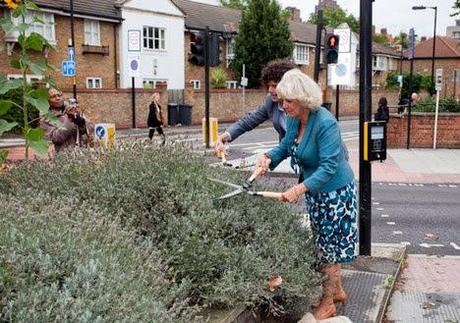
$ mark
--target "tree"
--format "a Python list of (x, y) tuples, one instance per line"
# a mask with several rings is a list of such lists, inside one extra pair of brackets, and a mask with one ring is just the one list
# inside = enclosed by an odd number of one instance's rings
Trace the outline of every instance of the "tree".
[(460, 0), (455, 0), (454, 3), (453, 7), (452, 8), (456, 11), (450, 16), (456, 16), (460, 14)]
[[(343, 23), (347, 23), (352, 31), (359, 34), (359, 22), (352, 14), (348, 14), (348, 12), (339, 7), (334, 7), (326, 6), (323, 10), (323, 19), (324, 25), (335, 28), (339, 26), (339, 25)], [(317, 22), (317, 14), (313, 12), (310, 16), (308, 21), (314, 24), (318, 23)]]
[(380, 34), (374, 34), (373, 37), (373, 41), (378, 44), (384, 45), (388, 44), (388, 39), (386, 35)]
[(407, 49), (408, 47), (408, 37), (407, 33), (401, 32), (399, 36), (396, 36), (394, 40), (396, 44), (401, 45), (403, 49)]
[(249, 0), (248, 5), (242, 12), (242, 16), (239, 27), (239, 31), (235, 39), (234, 51), (235, 57), (232, 63), (232, 68), (236, 75), (241, 75), (242, 67), (244, 63), (246, 67), (246, 76), (248, 79), (248, 87), (258, 87), (260, 84), (260, 78), (261, 70), (267, 62), (274, 59), (291, 57), (294, 48), (294, 44), (290, 38), (290, 33), (287, 15), (281, 9), (276, 0)]
[(247, 7), (248, 1), (246, 0), (220, 0), (221, 4), (226, 7), (238, 9), (242, 10)]
[[(28, 159), (29, 155), (29, 148), (39, 153), (45, 154), (48, 150), (48, 145), (44, 137), (45, 132), (43, 128), (34, 126), (37, 120), (29, 120), (31, 106), (37, 109), (43, 118), (58, 126), (62, 126), (58, 119), (49, 111), (48, 96), (48, 91), (45, 89), (35, 89), (28, 84), (26, 76), (30, 72), (39, 75), (46, 75), (46, 71), (55, 69), (47, 63), (46, 59), (35, 56), (32, 56), (32, 52), (42, 53), (45, 47), (54, 48), (41, 34), (34, 32), (29, 32), (34, 23), (44, 23), (35, 13), (40, 13), (41, 9), (31, 1), (8, 0), (4, 2), (12, 12), (12, 16), (0, 19), (0, 26), (5, 34), (14, 33), (18, 33), (18, 44), (17, 49), (13, 51), (10, 66), (18, 71), (22, 78), (9, 81), (4, 74), (0, 74), (0, 95), (5, 95), (15, 90), (21, 90), (21, 97), (19, 103), (7, 98), (0, 101), (0, 135), (16, 127), (21, 128), (25, 141), (25, 158)], [(23, 122), (9, 122), (3, 118), (11, 109), (13, 107), (21, 110), (23, 115)], [(7, 157), (7, 151), (0, 151), (0, 166)], [(45, 76), (44, 81), (55, 87), (56, 85), (53, 80)], [(32, 13), (32, 22), (26, 21), (27, 12)], [(12, 17), (16, 18), (20, 23), (14, 23)]]

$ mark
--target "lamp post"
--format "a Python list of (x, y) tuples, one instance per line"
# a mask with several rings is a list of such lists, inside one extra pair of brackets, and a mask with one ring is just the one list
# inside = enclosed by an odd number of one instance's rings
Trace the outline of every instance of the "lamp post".
[(432, 9), (435, 11), (434, 20), (433, 44), (432, 53), (432, 59), (431, 80), (431, 85), (430, 94), (432, 97), (434, 90), (434, 68), (435, 60), (436, 40), (436, 35), (437, 15), (437, 6), (432, 7), (420, 6), (414, 6), (413, 5), (412, 10), (419, 10)]

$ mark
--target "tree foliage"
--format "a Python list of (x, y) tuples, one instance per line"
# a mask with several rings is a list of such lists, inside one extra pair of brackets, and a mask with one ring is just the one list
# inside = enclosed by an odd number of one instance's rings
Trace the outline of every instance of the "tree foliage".
[(460, 0), (455, 0), (454, 3), (453, 7), (451, 7), (455, 10), (453, 14), (450, 15), (452, 16), (456, 16), (460, 14)]
[(407, 33), (401, 32), (400, 35), (395, 37), (395, 43), (399, 45), (402, 45), (402, 48), (407, 49), (408, 47), (408, 37)]
[(256, 87), (260, 85), (260, 76), (261, 70), (266, 63), (274, 59), (291, 57), (294, 45), (290, 37), (290, 33), (288, 19), (287, 15), (282, 10), (276, 0), (249, 0), (248, 5), (243, 11), (238, 33), (235, 39), (235, 45), (234, 49), (235, 57), (232, 63), (232, 68), (236, 75), (241, 75), (242, 67), (244, 63), (246, 67), (246, 76), (248, 79), (248, 87)]
[(388, 43), (388, 39), (386, 35), (382, 34), (374, 34), (373, 37), (373, 41), (378, 44), (384, 45)]
[(247, 6), (248, 2), (247, 0), (220, 0), (221, 4), (226, 7), (243, 10)]
[[(336, 28), (343, 23), (347, 23), (353, 32), (359, 33), (359, 23), (358, 19), (351, 14), (339, 7), (334, 7), (326, 6), (323, 10), (323, 21), (325, 26)], [(313, 12), (310, 16), (308, 21), (316, 25), (318, 17), (317, 13)]]

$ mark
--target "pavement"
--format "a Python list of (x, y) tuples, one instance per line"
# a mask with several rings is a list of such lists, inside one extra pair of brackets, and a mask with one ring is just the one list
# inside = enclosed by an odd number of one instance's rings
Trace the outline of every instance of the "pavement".
[[(360, 323), (383, 322), (387, 323), (394, 322), (427, 322), (460, 323), (460, 274), (456, 268), (460, 268), (460, 257), (450, 256), (407, 255), (405, 246), (397, 244), (371, 244), (371, 256), (359, 256), (357, 260), (343, 269), (343, 284), (349, 295), (349, 303), (343, 306), (338, 306), (338, 315), (346, 316), (353, 322)], [(438, 149), (388, 149), (387, 160), (382, 163), (376, 162), (372, 163), (372, 181), (377, 182), (388, 182), (397, 185), (416, 185), (420, 183), (434, 183), (455, 186), (460, 185), (460, 150)], [(10, 161), (24, 159), (23, 140), (16, 138), (0, 138), (0, 149), (8, 149)], [(190, 137), (201, 145), (201, 127), (196, 126), (164, 128), (166, 136)], [(219, 322), (223, 323), (238, 322), (257, 322), (252, 316), (245, 314), (244, 309), (236, 309), (226, 314)], [(147, 138), (148, 129), (131, 129), (129, 130), (117, 130), (117, 138)], [(254, 158), (232, 149), (232, 159), (228, 161), (235, 166), (244, 166), (253, 162)], [(294, 175), (287, 162), (278, 167), (272, 176), (293, 180)], [(350, 162), (357, 177), (359, 174), (359, 158), (357, 148), (350, 147)], [(226, 128), (225, 124), (219, 126)], [(452, 216), (460, 216), (460, 213)]]

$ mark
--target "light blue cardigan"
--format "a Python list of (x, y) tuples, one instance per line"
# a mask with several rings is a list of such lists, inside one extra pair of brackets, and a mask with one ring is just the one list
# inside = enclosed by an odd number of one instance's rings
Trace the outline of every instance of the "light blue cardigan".
[[(339, 126), (333, 115), (323, 107), (311, 112), (307, 122), (307, 125), (297, 151), (299, 165), (302, 169), (299, 180), (305, 184), (309, 191), (314, 192), (331, 192), (343, 187), (350, 183), (354, 178), (353, 172), (347, 160), (347, 153), (342, 143)], [(271, 160), (270, 169), (273, 170), (278, 164), (289, 156), (290, 150), (296, 138), (300, 120), (296, 118), (287, 117), (287, 130), (285, 136), (278, 146), (267, 153)]]

